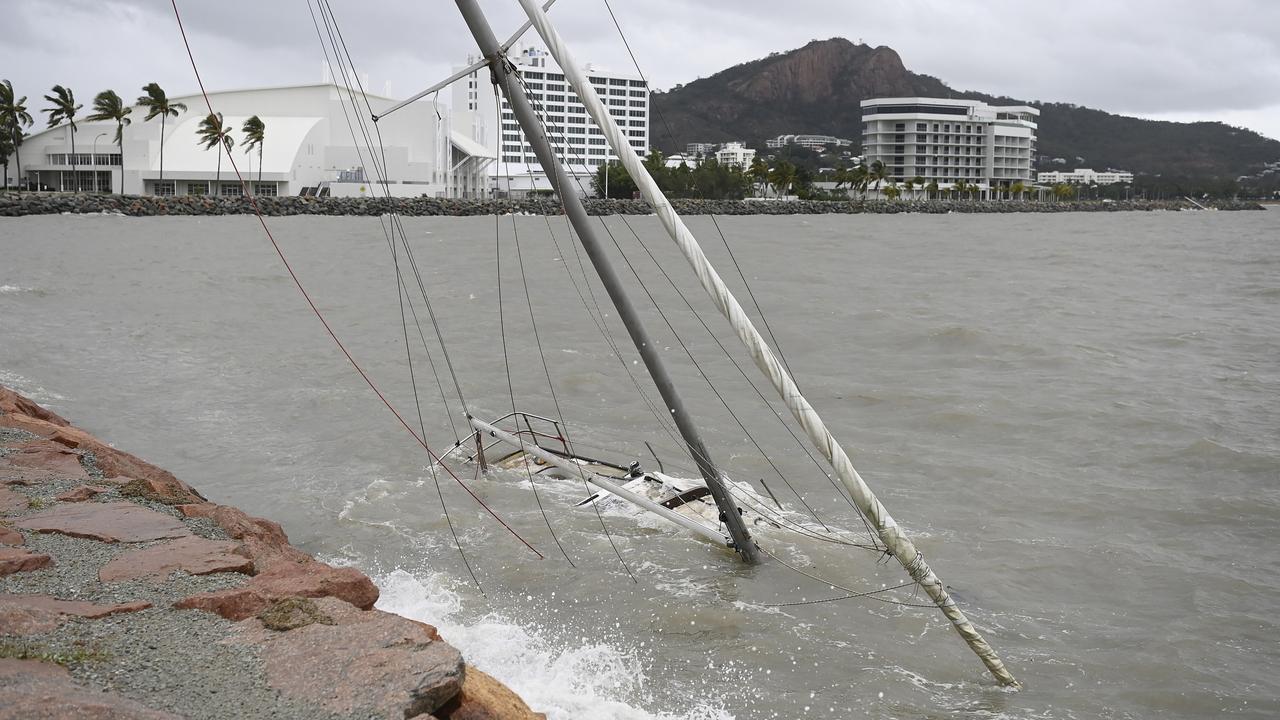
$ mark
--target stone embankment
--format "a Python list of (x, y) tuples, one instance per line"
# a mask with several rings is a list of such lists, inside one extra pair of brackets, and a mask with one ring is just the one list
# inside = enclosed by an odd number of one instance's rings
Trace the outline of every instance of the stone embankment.
[[(1185, 200), (1071, 201), (981, 201), (977, 200), (841, 201), (705, 200), (673, 199), (672, 206), (683, 215), (742, 215), (947, 213), (1096, 212), (1175, 210), (1195, 210), (1200, 208)], [(550, 198), (477, 200), (429, 198), (321, 198), (317, 197), (257, 197), (258, 207), (265, 216), (318, 215), (339, 216), (375, 216), (394, 212), (404, 216), (467, 216), (501, 214), (562, 215), (561, 203)], [(130, 216), (199, 216), (253, 214), (254, 208), (245, 197), (168, 197), (89, 194), (0, 192), (0, 216), (60, 214), (120, 214)], [(645, 215), (653, 213), (652, 206), (641, 200), (610, 200), (588, 199), (585, 204), (590, 215)], [(1258, 203), (1229, 201), (1202, 202), (1210, 208), (1225, 210), (1264, 209)]]
[(292, 547), (280, 525), (210, 501), (174, 475), (106, 444), (26, 398), (0, 386), (0, 718), (193, 718), (523, 720), (539, 719), (512, 691), (472, 666), (429, 625), (373, 609), (379, 593), (372, 581), (356, 569), (331, 567)]

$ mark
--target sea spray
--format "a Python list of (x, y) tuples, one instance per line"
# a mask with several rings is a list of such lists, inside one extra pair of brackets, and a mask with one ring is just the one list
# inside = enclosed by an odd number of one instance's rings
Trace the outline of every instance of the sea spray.
[(415, 574), (399, 569), (374, 578), (382, 593), (377, 608), (435, 625), (446, 639), (460, 649), (468, 661), (511, 687), (535, 710), (546, 713), (550, 720), (733, 720), (733, 715), (708, 703), (693, 701), (690, 707), (655, 713), (635, 706), (646, 701), (645, 676), (639, 652), (585, 640), (577, 644), (553, 637), (550, 631), (523, 626), (498, 613), (490, 613), (474, 621), (464, 621), (462, 598), (449, 587), (449, 581), (441, 574)]

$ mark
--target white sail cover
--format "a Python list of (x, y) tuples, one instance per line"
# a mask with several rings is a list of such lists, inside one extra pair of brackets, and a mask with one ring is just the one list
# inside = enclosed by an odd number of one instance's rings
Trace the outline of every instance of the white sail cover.
[(643, 196), (653, 207), (662, 224), (693, 268), (701, 284), (750, 352), (755, 363), (768, 378), (814, 445), (826, 458), (858, 508), (875, 528), (881, 541), (933, 600), (992, 674), (1004, 685), (1018, 686), (1018, 682), (948, 594), (942, 582), (854, 468), (849, 458), (810, 403), (803, 397), (794, 381), (710, 263), (694, 237), (631, 148), (625, 133), (617, 126), (545, 14), (533, 0), (519, 0), (534, 27), (541, 36), (566, 78), (612, 147)]

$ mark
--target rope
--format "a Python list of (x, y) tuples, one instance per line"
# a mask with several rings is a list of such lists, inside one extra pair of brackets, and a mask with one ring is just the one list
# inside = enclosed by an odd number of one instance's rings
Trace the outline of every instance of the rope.
[[(348, 361), (378, 398), (410, 435), (435, 461), (440, 461), (426, 441), (413, 430), (343, 344), (307, 291), (272, 234), (255, 196), (248, 192), (247, 181), (239, 169), (232, 155), (228, 152), (229, 161), (260, 224), (295, 285), (328, 334)], [(215, 112), (199, 72), (177, 5), (177, 0), (170, 1), (198, 85), (210, 114)], [(489, 514), (539, 558), (544, 557), (489, 507), (449, 469), (445, 467), (450, 476)]]

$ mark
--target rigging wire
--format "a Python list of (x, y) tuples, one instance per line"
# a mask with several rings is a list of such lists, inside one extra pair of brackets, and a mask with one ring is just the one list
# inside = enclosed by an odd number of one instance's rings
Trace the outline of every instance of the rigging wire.
[[(306, 290), (300, 279), (288, 261), (282, 249), (272, 234), (254, 195), (248, 192), (247, 182), (238, 167), (233, 156), (228, 151), (228, 159), (240, 182), (243, 191), (267, 237), (300, 293), (329, 335), (352, 366), (375, 394), (405, 429), (431, 456), (435, 457), (425, 438), (419, 436), (390, 402), (342, 342)], [(213, 106), (203, 82), (175, 0), (170, 1), (192, 69), (210, 114), (214, 113)], [(523, 544), (541, 558), (540, 553), (520, 536), (473, 492), (446, 466), (446, 471), (471, 495), (473, 499)]]

